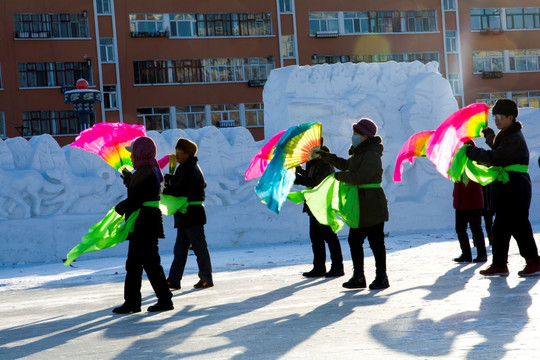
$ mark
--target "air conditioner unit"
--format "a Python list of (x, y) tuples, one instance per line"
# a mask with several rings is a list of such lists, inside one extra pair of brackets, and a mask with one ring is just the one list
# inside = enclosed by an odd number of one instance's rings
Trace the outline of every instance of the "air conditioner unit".
[(257, 79), (255, 80), (249, 80), (248, 82), (248, 86), (251, 87), (261, 87), (265, 85), (266, 81), (266, 79)]
[(316, 33), (316, 37), (319, 38), (334, 38), (339, 36), (339, 33), (336, 31), (320, 31)]

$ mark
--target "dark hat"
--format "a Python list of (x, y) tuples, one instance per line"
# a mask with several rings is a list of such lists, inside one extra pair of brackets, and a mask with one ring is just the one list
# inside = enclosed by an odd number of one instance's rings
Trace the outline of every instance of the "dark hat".
[(193, 142), (185, 138), (179, 138), (178, 140), (175, 148), (183, 151), (192, 157), (196, 154), (198, 149), (196, 143)]
[(513, 100), (507, 99), (499, 99), (495, 104), (492, 110), (492, 114), (494, 115), (498, 114), (505, 115), (505, 116), (512, 115), (514, 116), (514, 120), (517, 118), (518, 114), (518, 108), (516, 104)]
[(363, 118), (356, 123), (352, 125), (353, 129), (369, 137), (374, 137), (377, 132), (378, 128), (376, 124), (370, 119), (366, 118)]

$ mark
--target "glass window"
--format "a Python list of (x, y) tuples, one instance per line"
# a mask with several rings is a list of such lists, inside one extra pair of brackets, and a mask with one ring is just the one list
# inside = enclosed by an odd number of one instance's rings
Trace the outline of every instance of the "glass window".
[(540, 29), (540, 8), (507, 8), (506, 11), (506, 25), (507, 29)]
[(461, 89), (459, 85), (459, 74), (455, 73), (449, 73), (448, 76), (448, 80), (452, 89), (454, 95), (461, 95)]
[(111, 14), (111, 7), (110, 0), (96, 0), (97, 8), (97, 14), (101, 14), (99, 15), (106, 14)]
[[(58, 135), (77, 134), (82, 130), (78, 115), (73, 111), (65, 111), (45, 110), (43, 111), (26, 111), (22, 113), (23, 125), (23, 136), (31, 136), (45, 134)], [(95, 114), (90, 114), (90, 126), (95, 124)]]
[(138, 124), (144, 125), (147, 131), (152, 130), (165, 130), (171, 128), (170, 123), (170, 116), (168, 107), (154, 107), (150, 108), (137, 108), (137, 116)]
[(171, 36), (178, 37), (193, 37), (197, 36), (197, 26), (195, 14), (189, 14), (169, 14), (169, 16), (171, 27)]
[(91, 69), (86, 62), (78, 62), (74, 63), (71, 62), (67, 63), (19, 63), (18, 66), (20, 88), (33, 87), (46, 87), (69, 86), (75, 86), (76, 79), (85, 78), (89, 83), (89, 85), (93, 85)]
[(309, 19), (310, 35), (315, 35), (319, 32), (327, 32), (325, 31), (334, 32), (338, 32), (338, 12), (309, 12)]
[(86, 13), (73, 13), (69, 14), (14, 14), (15, 24), (15, 30), (17, 38), (84, 38), (89, 37), (88, 19)]
[(454, 30), (450, 30), (452, 31), (447, 31), (445, 32), (446, 36), (446, 48), (447, 52), (452, 53), (453, 53), (457, 52), (457, 46), (456, 31)]
[(444, 10), (456, 10), (455, 4), (455, 0), (444, 0), (443, 7), (444, 5)]
[(204, 105), (198, 105), (194, 106), (176, 106), (176, 128), (182, 129), (195, 128), (200, 128), (206, 126), (206, 113)]
[(292, 7), (291, 0), (279, 0), (279, 9), (280, 13), (288, 13), (292, 12)]
[(6, 133), (5, 120), (5, 116), (4, 112), (0, 112), (0, 137), (4, 138), (7, 136)]
[(282, 53), (284, 58), (295, 58), (296, 54), (294, 40), (294, 35), (282, 35), (281, 39), (282, 41), (281, 45), (282, 47)]
[(485, 71), (504, 71), (504, 57), (502, 51), (473, 51), (473, 69), (474, 73), (481, 73)]
[(245, 111), (246, 127), (259, 127), (264, 125), (264, 107), (263, 103), (249, 103), (245, 105)]
[(117, 96), (116, 85), (104, 85), (103, 88), (103, 103), (104, 109), (116, 109), (118, 108), (117, 101)]
[(113, 39), (111, 38), (100, 38), (100, 49), (101, 61), (105, 63), (111, 62), (115, 62), (115, 57), (113, 43)]
[(500, 9), (494, 8), (487, 8), (483, 9), (470, 9), (471, 29), (474, 30), (485, 30), (489, 29), (496, 30), (500, 30), (501, 26)]
[(534, 71), (540, 71), (539, 65), (540, 49), (530, 49), (526, 50), (509, 50), (509, 70), (517, 72)]

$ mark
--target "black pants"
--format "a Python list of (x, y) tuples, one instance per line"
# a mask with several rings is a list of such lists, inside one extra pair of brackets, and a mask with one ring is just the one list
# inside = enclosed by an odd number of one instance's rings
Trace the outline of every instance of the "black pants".
[(126, 262), (126, 275), (124, 287), (124, 295), (125, 303), (135, 307), (140, 307), (141, 303), (141, 289), (143, 269), (146, 273), (153, 289), (159, 301), (168, 301), (173, 297), (168, 287), (163, 269), (160, 262), (160, 256), (158, 250), (158, 238), (148, 238), (137, 236), (137, 233), (132, 233), (129, 243), (128, 254)]
[(187, 227), (177, 229), (177, 237), (174, 249), (174, 258), (169, 273), (168, 281), (174, 284), (179, 284), (182, 278), (187, 260), (190, 246), (191, 246), (196, 256), (199, 271), (198, 276), (203, 281), (213, 283), (212, 274), (212, 268), (210, 256), (205, 236), (203, 225), (199, 225), (195, 226)]
[(386, 252), (384, 240), (384, 222), (365, 228), (350, 229), (348, 238), (355, 275), (362, 275), (364, 270), (364, 257), (363, 244), (366, 237), (367, 237), (375, 259), (376, 273), (378, 276), (386, 275)]
[(472, 257), (470, 243), (467, 231), (467, 227), (470, 226), (473, 238), (473, 242), (477, 249), (477, 256), (480, 257), (486, 256), (486, 251), (484, 235), (482, 228), (482, 210), (461, 210), (455, 209), (455, 229), (462, 253), (466, 257)]
[(538, 250), (535, 241), (531, 225), (528, 216), (528, 211), (516, 209), (509, 209), (510, 211), (501, 211), (497, 210), (493, 226), (493, 242), (492, 246), (493, 260), (493, 264), (502, 267), (507, 267), (509, 246), (512, 235), (517, 243), (520, 254), (523, 258), (531, 260), (539, 265)]
[(312, 248), (314, 256), (313, 263), (314, 269), (321, 270), (325, 270), (326, 256), (325, 241), (328, 245), (332, 266), (342, 268), (343, 266), (343, 261), (341, 248), (339, 240), (337, 236), (328, 225), (323, 225), (318, 222), (315, 217), (310, 214), (309, 217), (309, 233), (312, 245)]

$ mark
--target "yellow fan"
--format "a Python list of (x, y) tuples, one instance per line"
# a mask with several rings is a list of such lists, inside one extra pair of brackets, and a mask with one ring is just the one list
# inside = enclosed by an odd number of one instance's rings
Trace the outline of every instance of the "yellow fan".
[(289, 140), (285, 145), (285, 152), (284, 167), (293, 168), (301, 164), (318, 157), (315, 151), (320, 149), (322, 142), (322, 123), (314, 123), (308, 129)]

